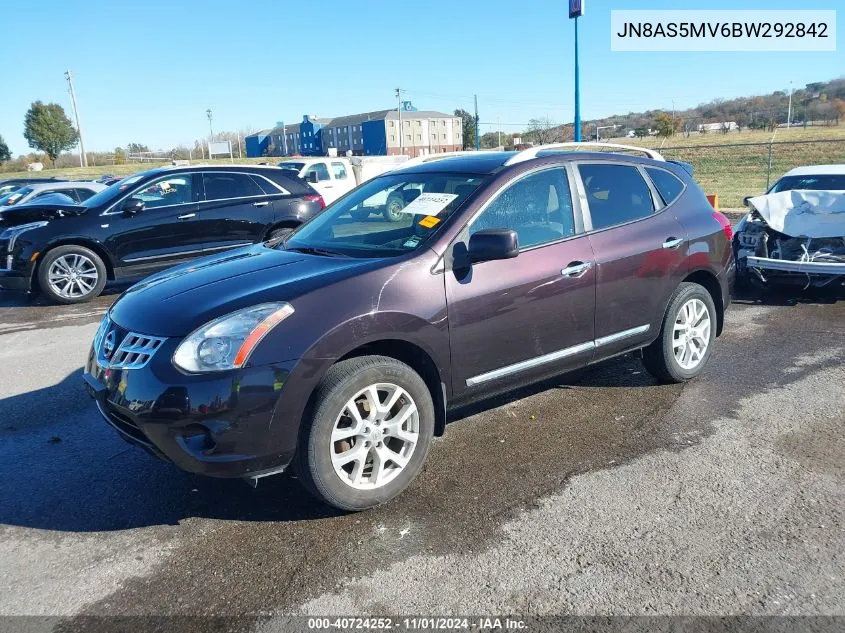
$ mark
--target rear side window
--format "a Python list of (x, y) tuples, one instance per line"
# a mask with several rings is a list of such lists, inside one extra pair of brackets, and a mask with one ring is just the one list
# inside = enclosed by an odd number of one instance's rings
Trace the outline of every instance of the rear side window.
[(608, 164), (580, 164), (578, 168), (585, 190), (592, 223), (593, 229), (601, 229), (648, 217), (655, 211), (650, 190), (637, 168), (628, 165)]
[(347, 178), (347, 172), (344, 164), (339, 162), (332, 162), (332, 170), (334, 174), (335, 179), (340, 180)]
[(647, 173), (651, 179), (662, 199), (665, 205), (671, 204), (682, 192), (684, 188), (684, 183), (670, 172), (661, 169), (653, 168), (646, 168)]
[(263, 191), (253, 179), (247, 174), (217, 173), (203, 173), (206, 201), (236, 198), (261, 196), (265, 195)]
[(86, 200), (92, 196), (96, 192), (94, 192), (89, 189), (84, 189), (80, 188), (73, 190), (75, 196), (80, 202)]

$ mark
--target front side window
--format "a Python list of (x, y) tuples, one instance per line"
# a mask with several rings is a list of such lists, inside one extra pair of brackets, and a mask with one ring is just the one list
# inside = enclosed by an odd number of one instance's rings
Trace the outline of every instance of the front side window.
[(344, 164), (339, 162), (332, 162), (332, 169), (335, 179), (342, 180), (347, 178), (347, 172)]
[(472, 224), (470, 228), (470, 235), (484, 229), (511, 229), (517, 233), (519, 248), (527, 248), (558, 240), (575, 234), (573, 208), (566, 170), (562, 166), (530, 174), (511, 184), (498, 195)]
[(248, 197), (263, 196), (264, 192), (254, 180), (246, 174), (218, 173), (211, 172), (202, 174), (206, 201), (219, 200)]
[(309, 179), (311, 173), (317, 173), (319, 180), (321, 181), (330, 179), (329, 171), (325, 163), (320, 162), (314, 164), (309, 167), (305, 174), (305, 178)]
[(145, 185), (141, 190), (134, 193), (132, 197), (143, 200), (146, 209), (190, 203), (194, 201), (191, 174), (176, 174), (157, 179)]
[(665, 205), (671, 204), (682, 192), (684, 188), (684, 183), (674, 175), (665, 170), (654, 168), (646, 168), (646, 171), (662, 199)]
[(651, 216), (655, 210), (650, 190), (637, 168), (629, 165), (609, 164), (580, 164), (578, 169), (586, 194), (593, 229), (601, 229)]
[(443, 227), (450, 218), (484, 181), (485, 177), (473, 175), (440, 173), (410, 174), (388, 174), (369, 180), (328, 207), (325, 211), (293, 233), (284, 243), (283, 248), (328, 255), (342, 255), (354, 257), (395, 257), (421, 248)]

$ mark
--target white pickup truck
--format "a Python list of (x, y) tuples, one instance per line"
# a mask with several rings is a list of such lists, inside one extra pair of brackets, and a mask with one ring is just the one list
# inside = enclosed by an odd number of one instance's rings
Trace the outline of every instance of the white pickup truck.
[[(279, 163), (279, 167), (295, 171), (299, 177), (308, 181), (315, 190), (322, 195), (327, 206), (360, 184), (376, 176), (399, 167), (408, 160), (407, 156), (338, 157), (328, 157), (299, 157)], [(367, 200), (367, 206), (378, 207), (383, 207), (386, 201), (373, 200), (371, 206)]]

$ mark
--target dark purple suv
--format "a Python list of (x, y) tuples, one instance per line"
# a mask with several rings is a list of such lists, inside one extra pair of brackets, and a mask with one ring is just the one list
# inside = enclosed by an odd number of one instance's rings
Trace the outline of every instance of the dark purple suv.
[[(641, 351), (645, 367), (660, 381), (686, 381), (702, 372), (722, 327), (734, 273), (728, 222), (714, 210), (682, 164), (624, 154), (536, 149), (518, 153), (483, 153), (419, 161), (364, 183), (285, 239), (212, 256), (162, 272), (130, 288), (114, 304), (97, 331), (84, 377), (102, 415), (124, 438), (188, 471), (219, 477), (241, 477), (254, 481), (296, 464), (302, 482), (318, 497), (338, 508), (357, 511), (384, 502), (400, 493), (422, 469), (433, 435), (442, 433), (449, 408), (631, 351)], [(385, 221), (378, 211), (389, 201), (402, 200), (399, 221)]]

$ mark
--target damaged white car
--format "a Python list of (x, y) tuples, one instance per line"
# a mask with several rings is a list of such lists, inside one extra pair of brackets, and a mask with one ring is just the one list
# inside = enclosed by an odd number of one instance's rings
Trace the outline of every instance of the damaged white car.
[(734, 228), (734, 247), (739, 281), (754, 282), (767, 286), (773, 283), (799, 284), (806, 288), (845, 283), (845, 166), (820, 166), (801, 168), (791, 171), (775, 184), (768, 194), (745, 199), (750, 211)]

